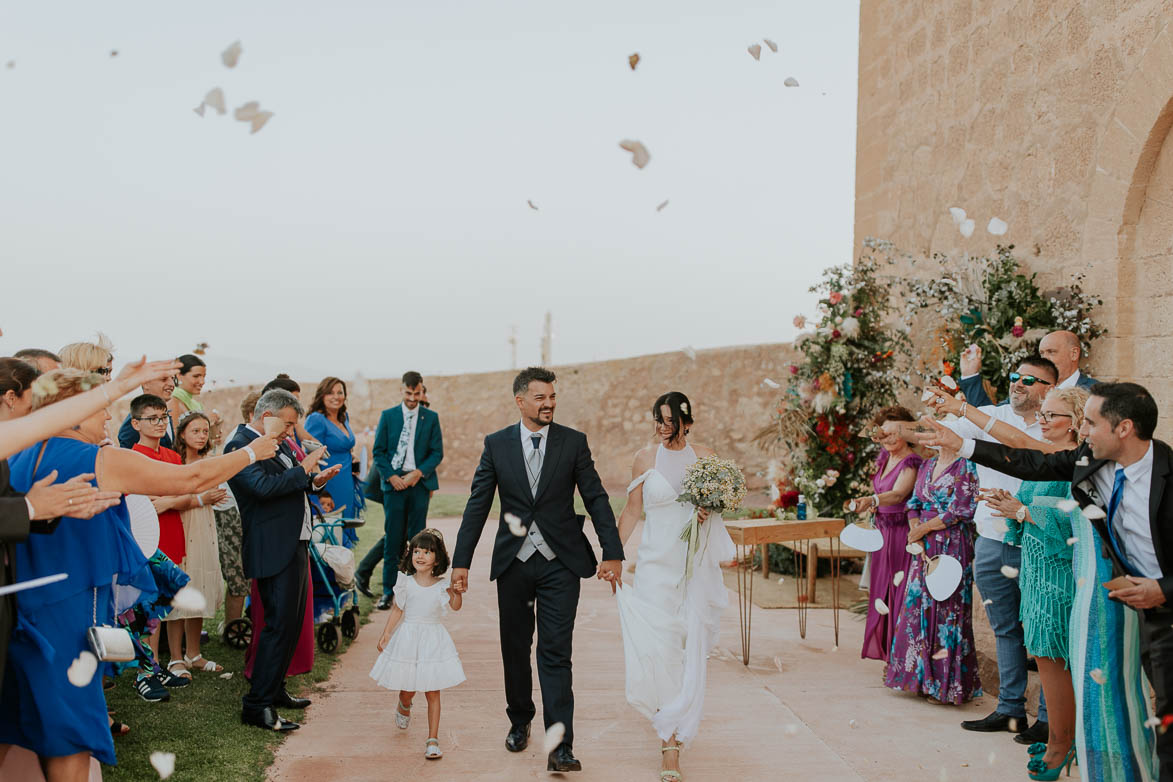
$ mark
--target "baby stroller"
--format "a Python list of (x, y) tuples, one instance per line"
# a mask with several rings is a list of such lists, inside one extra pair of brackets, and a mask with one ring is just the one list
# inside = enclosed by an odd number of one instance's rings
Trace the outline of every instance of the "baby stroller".
[(345, 506), (325, 517), (314, 504), (311, 504), (314, 520), (309, 551), (311, 558), (311, 578), (313, 585), (314, 604), (313, 608), (315, 619), (322, 618), (317, 624), (316, 637), (318, 648), (327, 654), (336, 651), (339, 641), (339, 629), (343, 636), (353, 640), (358, 635), (360, 623), (353, 551), (341, 545), (343, 530), (357, 529), (365, 524), (364, 518), (346, 519), (340, 517)]

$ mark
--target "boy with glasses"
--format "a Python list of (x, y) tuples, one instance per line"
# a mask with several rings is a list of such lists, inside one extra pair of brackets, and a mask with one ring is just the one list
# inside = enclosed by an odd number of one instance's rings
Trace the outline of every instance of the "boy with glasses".
[[(145, 383), (142, 387), (143, 396), (150, 395), (166, 400), (171, 398), (171, 393), (176, 385), (173, 377), (167, 377), (161, 380)], [(127, 415), (119, 429), (117, 439), (119, 444), (122, 448), (131, 449), (140, 439), (139, 430), (132, 425), (133, 411)], [(173, 446), (174, 424), (165, 407), (163, 413), (166, 418), (164, 431), (160, 441), (160, 445), (169, 449)]]

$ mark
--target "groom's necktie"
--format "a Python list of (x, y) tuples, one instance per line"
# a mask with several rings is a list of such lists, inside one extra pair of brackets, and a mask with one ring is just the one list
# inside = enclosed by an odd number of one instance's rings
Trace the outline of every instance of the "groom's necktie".
[[(535, 518), (530, 524), (524, 541), (516, 557), (525, 563), (537, 550), (547, 560), (553, 560), (556, 556), (545, 541)], [(526, 460), (526, 469), (532, 495), (536, 500), (538, 485), (540, 480), (543, 458), (541, 448), (542, 434), (535, 433), (530, 438), (532, 449)]]
[(398, 470), (402, 469), (405, 461), (410, 438), (411, 430), (414, 426), (416, 415), (412, 414), (405, 417), (405, 418), (395, 454), (392, 461), (392, 465), (393, 469)]

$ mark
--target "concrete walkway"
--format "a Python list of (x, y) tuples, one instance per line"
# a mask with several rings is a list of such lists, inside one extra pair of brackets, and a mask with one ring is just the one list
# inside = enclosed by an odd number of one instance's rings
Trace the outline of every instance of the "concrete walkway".
[[(841, 611), (840, 649), (834, 650), (830, 611), (811, 611), (806, 640), (799, 638), (794, 611), (755, 609), (750, 667), (741, 665), (736, 595), (732, 592), (721, 630), (721, 653), (709, 661), (705, 724), (700, 737), (683, 752), (681, 764), (687, 782), (726, 780), (955, 780), (1026, 779), (1026, 751), (1006, 734), (976, 734), (960, 730), (958, 721), (988, 714), (994, 699), (986, 697), (960, 708), (933, 705), (882, 687), (880, 662), (859, 659), (863, 624), (860, 617)], [(527, 751), (511, 755), (502, 744), (507, 731), (494, 586), (486, 580), (493, 533), (489, 524), (479, 547), (463, 609), (446, 622), (461, 655), (468, 681), (443, 693), (440, 738), (445, 756), (436, 762), (422, 758), (427, 729), (425, 701), (418, 695), (410, 729), (401, 732), (393, 724), (394, 694), (377, 687), (368, 677), (386, 614), (377, 611), (307, 712), (302, 728), (281, 745), (268, 778), (277, 782), (375, 781), (405, 779), (515, 782), (563, 777), (580, 782), (658, 781), (659, 743), (649, 723), (625, 702), (621, 638), (611, 590), (600, 581), (584, 582), (575, 636), (576, 756), (584, 763), (583, 773), (562, 775), (547, 774), (542, 750), (540, 695), (535, 688), (535, 734)], [(459, 522), (447, 519), (436, 524), (452, 546)], [(639, 529), (627, 550), (633, 560)]]

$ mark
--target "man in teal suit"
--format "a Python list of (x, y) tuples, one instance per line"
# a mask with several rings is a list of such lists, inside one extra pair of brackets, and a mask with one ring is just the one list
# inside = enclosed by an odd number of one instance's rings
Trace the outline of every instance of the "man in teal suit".
[(385, 516), (385, 531), (383, 555), (383, 593), (375, 607), (385, 611), (390, 608), (401, 555), (406, 542), (425, 527), (430, 493), (438, 488), (436, 470), (443, 457), (442, 434), (437, 414), (420, 404), (423, 394), (423, 379), (419, 372), (409, 371), (402, 378), (403, 403), (382, 412), (372, 454), (383, 480), (383, 505)]

